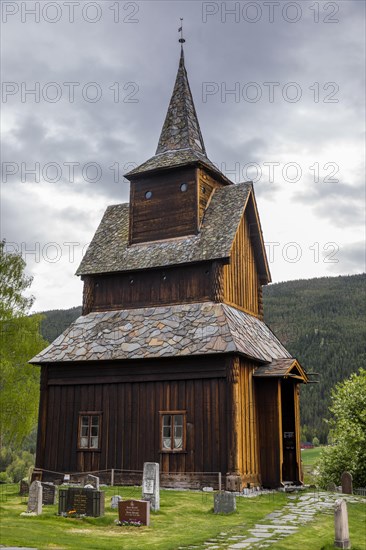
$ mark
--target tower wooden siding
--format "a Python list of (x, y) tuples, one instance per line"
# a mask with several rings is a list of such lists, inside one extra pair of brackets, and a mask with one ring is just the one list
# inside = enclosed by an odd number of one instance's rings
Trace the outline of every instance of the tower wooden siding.
[[(198, 233), (198, 212), (196, 212), (197, 198), (197, 183), (196, 168), (188, 168), (173, 170), (139, 178), (131, 182), (130, 202), (131, 206), (130, 213), (130, 243), (134, 244), (189, 235)], [(181, 192), (181, 184), (187, 184), (187, 191)], [(145, 196), (149, 191), (153, 196), (148, 200)]]
[(202, 223), (203, 217), (206, 209), (209, 203), (213, 193), (215, 189), (222, 185), (222, 184), (208, 174), (205, 170), (201, 169), (197, 169), (197, 182), (198, 204), (198, 212), (199, 222)]

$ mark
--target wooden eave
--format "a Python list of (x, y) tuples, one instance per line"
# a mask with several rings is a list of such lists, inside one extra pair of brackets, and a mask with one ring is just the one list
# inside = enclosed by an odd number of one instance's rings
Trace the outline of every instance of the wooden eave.
[(172, 166), (165, 166), (153, 168), (152, 169), (140, 172), (124, 174), (124, 176), (130, 181), (132, 181), (154, 175), (160, 172), (164, 172), (176, 170), (189, 167), (198, 167), (202, 168), (210, 174), (214, 179), (218, 180), (225, 185), (234, 185), (234, 183), (228, 178), (218, 169), (216, 170), (212, 168), (206, 163), (199, 159), (194, 160), (190, 161), (184, 163)]

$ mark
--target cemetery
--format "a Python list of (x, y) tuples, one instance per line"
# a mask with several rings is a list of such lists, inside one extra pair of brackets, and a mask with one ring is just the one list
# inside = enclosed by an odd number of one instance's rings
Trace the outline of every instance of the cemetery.
[(18, 485), (0, 485), (0, 501), (2, 520), (2, 539), (9, 545), (31, 548), (75, 548), (75, 534), (80, 549), (124, 548), (129, 550), (210, 548), (214, 549), (269, 548), (279, 549), (306, 548), (342, 548), (365, 549), (365, 534), (360, 527), (365, 516), (366, 497), (353, 495), (352, 475), (344, 471), (338, 485), (323, 491), (314, 487), (284, 491), (256, 490), (239, 492), (219, 491), (208, 486), (198, 490), (182, 490), (162, 489), (159, 485), (159, 464), (145, 463), (139, 486), (102, 485), (97, 475), (87, 475), (75, 484), (68, 479), (60, 485), (35, 480), (29, 484), (28, 494), (24, 491), (25, 479)]

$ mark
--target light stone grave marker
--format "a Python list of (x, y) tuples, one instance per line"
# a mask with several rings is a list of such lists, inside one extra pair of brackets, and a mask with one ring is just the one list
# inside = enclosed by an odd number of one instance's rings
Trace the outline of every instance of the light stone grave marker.
[(99, 477), (95, 476), (91, 474), (87, 474), (84, 479), (84, 484), (83, 482), (84, 487), (87, 485), (91, 486), (99, 491)]
[(214, 513), (216, 514), (220, 513), (227, 514), (234, 512), (236, 509), (236, 498), (234, 494), (230, 492), (217, 492), (214, 497)]
[(342, 499), (338, 499), (335, 504), (335, 512), (334, 516), (335, 526), (335, 539), (334, 544), (336, 548), (347, 549), (351, 548), (349, 537), (348, 516), (346, 500)]
[(122, 497), (119, 495), (115, 495), (111, 497), (111, 508), (114, 509), (118, 509), (118, 503), (122, 501)]
[(343, 472), (341, 477), (342, 493), (347, 494), (353, 494), (352, 474), (346, 471), (344, 472)]
[(142, 499), (150, 502), (151, 510), (156, 511), (160, 510), (160, 496), (159, 473), (159, 463), (147, 462), (144, 463), (143, 472), (142, 495)]
[(42, 514), (42, 496), (43, 490), (41, 481), (33, 481), (29, 489), (29, 496), (28, 500), (27, 513), (33, 513), (37, 515)]

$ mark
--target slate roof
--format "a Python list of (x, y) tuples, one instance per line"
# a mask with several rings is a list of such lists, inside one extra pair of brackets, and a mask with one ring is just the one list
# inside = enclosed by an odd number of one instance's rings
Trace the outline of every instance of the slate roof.
[(132, 271), (209, 260), (229, 258), (232, 244), (253, 185), (246, 183), (223, 187), (216, 190), (205, 213), (200, 233), (182, 238), (163, 241), (155, 241), (128, 246), (129, 220), (129, 207), (128, 203), (108, 207), (88, 249), (76, 273), (78, 275)]
[(185, 66), (183, 48), (181, 48), (181, 53), (178, 71), (172, 95), (163, 127), (156, 152), (157, 155), (164, 152), (189, 148), (200, 153), (206, 154), (206, 151), (199, 124)]
[(295, 358), (284, 358), (275, 358), (268, 364), (263, 365), (257, 368), (252, 376), (259, 377), (285, 377), (291, 374), (291, 372), (295, 367), (298, 371), (299, 375), (303, 377), (304, 381), (308, 380), (307, 376)]
[(288, 359), (292, 361), (288, 352), (263, 321), (222, 303), (204, 302), (163, 307), (113, 311), (109, 312), (96, 312), (80, 317), (60, 336), (47, 348), (33, 358), (30, 362), (35, 364), (79, 361), (124, 360), (197, 355), (236, 352), (261, 362), (269, 362), (273, 359)]
[(230, 180), (208, 159), (190, 87), (184, 61), (184, 54), (182, 49), (176, 80), (155, 156), (151, 158), (125, 175), (130, 180), (136, 175), (166, 168), (173, 168), (193, 163), (202, 165), (212, 171), (228, 184), (233, 184)]

